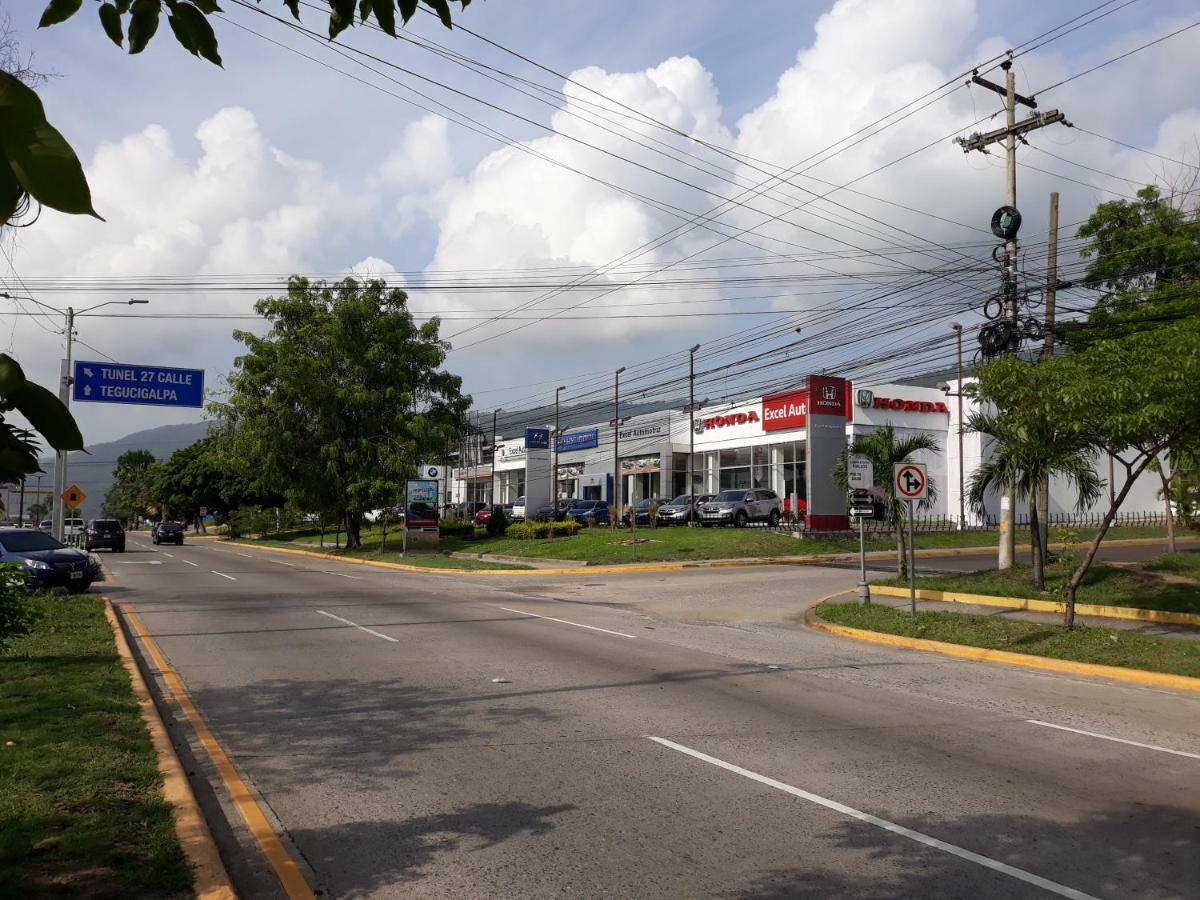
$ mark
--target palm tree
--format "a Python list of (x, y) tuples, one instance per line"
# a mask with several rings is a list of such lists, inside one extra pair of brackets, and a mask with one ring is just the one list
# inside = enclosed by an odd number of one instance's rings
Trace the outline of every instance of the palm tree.
[(1048, 421), (1018, 423), (1010, 416), (976, 412), (967, 419), (967, 429), (993, 437), (995, 444), (992, 453), (971, 476), (967, 499), (975, 510), (982, 510), (985, 494), (991, 489), (1002, 491), (1011, 490), (1017, 500), (1027, 500), (1029, 504), (1034, 587), (1040, 591), (1045, 587), (1045, 549), (1042, 545), (1039, 516), (1047, 512), (1037, 507), (1037, 488), (1042, 481), (1056, 476), (1075, 486), (1077, 510), (1081, 510), (1098, 500), (1104, 483), (1095, 472), (1090, 450), (1072, 434)]
[[(856, 437), (835, 465), (833, 479), (840, 487), (848, 488), (848, 459), (850, 455), (863, 456), (871, 461), (874, 475), (886, 498), (885, 521), (893, 528), (897, 543), (897, 576), (902, 579), (907, 577), (906, 542), (904, 524), (906, 513), (905, 501), (897, 498), (892, 475), (895, 465), (911, 461), (910, 456), (919, 451), (937, 452), (940, 448), (936, 439), (928, 433), (920, 432), (898, 439), (894, 428), (890, 423), (876, 429), (873, 433)], [(918, 509), (929, 509), (937, 499), (937, 491), (933, 479), (929, 479), (927, 499), (918, 502)]]

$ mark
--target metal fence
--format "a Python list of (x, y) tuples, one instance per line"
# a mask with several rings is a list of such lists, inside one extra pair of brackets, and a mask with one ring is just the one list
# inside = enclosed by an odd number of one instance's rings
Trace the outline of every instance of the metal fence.
[[(914, 519), (914, 531), (924, 534), (961, 531), (982, 532), (993, 532), (999, 530), (999, 520), (997, 516), (987, 516), (970, 519), (959, 528), (957, 516), (943, 515), (930, 516), (924, 515)], [(1051, 528), (1088, 529), (1100, 527), (1104, 517), (1102, 513), (1081, 514), (1052, 514), (1047, 523)], [(1145, 527), (1166, 527), (1166, 517), (1164, 513), (1129, 512), (1117, 514), (1110, 526)], [(785, 534), (806, 534), (803, 520), (795, 522), (781, 521), (778, 525), (772, 526), (765, 522), (748, 523), (746, 527), (754, 527), (768, 529)], [(893, 528), (884, 521), (867, 519), (864, 529), (867, 535), (892, 534)], [(1020, 530), (1029, 528), (1029, 517), (1026, 513), (1015, 516), (1015, 527)], [(856, 535), (858, 529), (857, 522), (852, 520), (851, 529)]]

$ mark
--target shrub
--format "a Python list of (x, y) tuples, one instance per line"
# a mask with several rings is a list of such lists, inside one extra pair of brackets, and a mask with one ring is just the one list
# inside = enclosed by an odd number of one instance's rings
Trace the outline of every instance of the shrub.
[(580, 528), (579, 523), (574, 521), (564, 521), (562, 522), (526, 522), (514, 524), (508, 528), (508, 536), (522, 540), (539, 539), (574, 535)]
[(31, 592), (26, 583), (25, 575), (20, 566), (13, 564), (1, 564), (0, 569), (0, 653), (4, 650), (11, 639), (23, 636), (29, 633), (36, 616), (30, 602)]
[(499, 537), (505, 535), (511, 524), (502, 507), (498, 506), (494, 506), (490, 517), (487, 523), (486, 528), (488, 536), (493, 537)]
[(443, 520), (439, 522), (439, 534), (443, 537), (457, 537), (467, 539), (471, 538), (475, 536), (475, 527), (470, 521), (458, 520)]
[(230, 536), (236, 538), (251, 535), (264, 535), (274, 530), (276, 526), (276, 518), (274, 510), (269, 510), (256, 506), (250, 507), (241, 507), (232, 511), (229, 515), (228, 523)]

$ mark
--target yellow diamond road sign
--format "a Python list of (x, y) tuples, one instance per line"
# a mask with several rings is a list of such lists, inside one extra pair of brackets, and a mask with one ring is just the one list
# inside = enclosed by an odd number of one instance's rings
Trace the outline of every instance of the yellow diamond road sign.
[(65, 490), (61, 496), (64, 503), (68, 508), (75, 509), (79, 507), (86, 499), (86, 494), (76, 485), (72, 485)]

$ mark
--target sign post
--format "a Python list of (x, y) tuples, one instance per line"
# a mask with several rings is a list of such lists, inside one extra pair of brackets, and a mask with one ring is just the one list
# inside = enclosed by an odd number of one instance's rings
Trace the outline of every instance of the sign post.
[(410, 549), (437, 550), (439, 533), (438, 528), (438, 481), (427, 479), (408, 479), (406, 483), (405, 500), (405, 517), (403, 531), (403, 552), (407, 553)]
[(918, 463), (903, 463), (894, 465), (894, 486), (897, 497), (906, 501), (908, 506), (909, 560), (909, 580), (911, 613), (916, 615), (915, 574), (914, 518), (914, 503), (926, 499), (928, 495), (928, 479), (925, 465)]
[(860, 601), (864, 604), (870, 604), (870, 590), (865, 567), (865, 519), (873, 512), (868, 491), (873, 485), (873, 465), (869, 458), (859, 455), (851, 455), (848, 460), (848, 485), (851, 491), (851, 516), (858, 519), (860, 543), (860, 581), (858, 585)]

